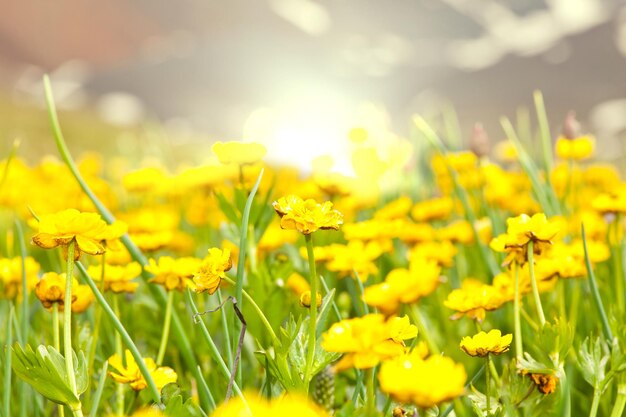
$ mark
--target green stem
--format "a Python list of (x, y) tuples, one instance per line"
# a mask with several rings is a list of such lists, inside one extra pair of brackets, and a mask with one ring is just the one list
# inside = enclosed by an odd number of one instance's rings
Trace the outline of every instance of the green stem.
[(175, 292), (173, 290), (168, 292), (167, 298), (167, 302), (165, 314), (165, 318), (161, 341), (156, 361), (157, 366), (160, 366), (162, 364), (166, 349), (168, 341), (170, 329), (171, 321), (171, 315), (173, 306), (174, 296)]
[(591, 407), (589, 417), (596, 417), (601, 397), (600, 389), (598, 387), (594, 388), (593, 398)]
[(317, 308), (317, 284), (318, 280), (314, 256), (312, 234), (307, 234), (305, 237), (310, 275), (310, 281), (311, 301), (309, 309), (309, 331), (307, 345), (307, 356), (304, 377), (304, 381), (307, 393), (309, 383), (312, 377), (313, 364), (316, 345)]
[(519, 364), (522, 358), (523, 354), (523, 347), (521, 327), (520, 310), (520, 302), (519, 279), (519, 265), (516, 261), (514, 264), (515, 287), (514, 294), (514, 338), (515, 342), (516, 354), (517, 363)]
[(618, 384), (617, 395), (610, 417), (619, 417), (623, 415), (623, 412), (626, 405), (626, 384)]
[(76, 265), (85, 282), (90, 288), (103, 309), (105, 314), (111, 321), (118, 334), (120, 335), (124, 344), (130, 351), (139, 368), (140, 371), (147, 383), (151, 398), (156, 404), (161, 404), (161, 398), (160, 393), (139, 351), (126, 330), (97, 287), (95, 283), (88, 273), (85, 267), (80, 262), (76, 262)]
[[(220, 308), (220, 313), (224, 335), (224, 341), (226, 345), (226, 349), (228, 363), (231, 368), (234, 363), (230, 332), (229, 330), (227, 316), (227, 309), (223, 308)], [(218, 289), (216, 293), (218, 300), (218, 305), (223, 305), (223, 299), (221, 293), (221, 289)]]
[[(124, 415), (125, 395), (124, 384), (116, 384), (116, 415), (120, 417)], [(124, 361), (125, 356), (121, 338), (120, 334), (117, 331), (115, 334), (115, 349), (118, 356)], [(118, 298), (115, 293), (113, 296), (113, 310), (119, 321), (121, 315)]]
[(25, 246), (23, 229), (21, 223), (18, 219), (15, 219), (15, 232), (21, 259), (21, 274), (22, 296), (22, 300), (21, 304), (22, 314), (21, 321), (22, 329), (21, 333), (23, 338), (22, 342), (25, 343), (28, 339), (28, 330), (30, 329), (29, 308), (28, 302), (29, 296), (27, 281), (25, 260), (27, 251)]
[(588, 254), (584, 224), (581, 225), (583, 245), (585, 257), (585, 262), (589, 278), (589, 282), (596, 307), (600, 316), (603, 328), (603, 332), (608, 340), (613, 340), (613, 336), (598, 288), (597, 282), (595, 276)]
[(376, 402), (375, 379), (375, 368), (370, 368), (365, 371), (366, 385), (366, 417), (376, 417)]
[(620, 232), (620, 216), (618, 213), (615, 219), (611, 226), (614, 230), (614, 242), (610, 242), (611, 248), (611, 254), (613, 269), (613, 274), (617, 299), (618, 308), (620, 312), (624, 312), (625, 303), (624, 296), (624, 290), (622, 273), (621, 268), (621, 245), (618, 240)]
[(534, 266), (534, 242), (531, 240), (528, 244), (527, 249), (527, 253), (529, 269), (530, 276), (532, 289), (540, 324), (541, 327), (543, 327), (546, 321), (542, 306), (535, 275)]
[(67, 262), (64, 307), (64, 354), (67, 374), (69, 379), (69, 386), (73, 393), (78, 397), (76, 385), (76, 381), (73, 363), (72, 337), (71, 320), (72, 290), (73, 273), (75, 246), (75, 240), (73, 240), (68, 244), (67, 255)]
[(108, 361), (105, 360), (101, 372), (98, 384), (96, 389), (91, 406), (91, 411), (88, 417), (96, 417), (104, 387), (107, 375)]
[[(52, 320), (53, 342), (53, 347), (58, 351), (60, 351), (60, 335), (59, 328), (60, 324), (59, 320), (58, 303), (54, 302), (52, 309)], [(64, 405), (58, 405), (58, 413), (59, 417), (64, 417)]]
[(422, 316), (420, 311), (417, 306), (418, 305), (414, 303), (409, 307), (408, 312), (409, 316), (415, 324), (417, 326), (419, 334), (424, 338), (431, 354), (437, 354), (441, 351), (437, 344), (431, 336), (425, 324)]
[(486, 378), (486, 412), (487, 416), (491, 416), (491, 406), (490, 385), (490, 377), (491, 373), (489, 368), (491, 367), (491, 363), (490, 356), (488, 353), (486, 358), (487, 362), (487, 367), (485, 372)]
[(535, 90), (533, 94), (534, 102), (536, 110), (537, 118), (540, 130), (544, 162), (544, 168), (547, 174), (545, 179), (549, 182), (549, 173), (551, 172), (553, 159), (552, 148), (552, 142), (549, 128), (547, 115), (543, 98), (541, 91)]
[(491, 360), (488, 361), (489, 367), (490, 372), (491, 370), (491, 375), (493, 379), (497, 386), (500, 386), (501, 382), (493, 361)]

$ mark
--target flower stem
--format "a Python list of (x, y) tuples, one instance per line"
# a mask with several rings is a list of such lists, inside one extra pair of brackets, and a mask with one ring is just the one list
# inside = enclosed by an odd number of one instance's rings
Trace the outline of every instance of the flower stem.
[(626, 384), (622, 383), (618, 384), (617, 395), (610, 417), (618, 417), (623, 415), (623, 412), (626, 405)]
[(612, 340), (613, 338), (612, 332), (608, 320), (598, 288), (594, 273), (588, 253), (584, 223), (581, 227), (581, 231), (583, 243), (583, 247), (585, 256), (585, 262), (589, 279), (589, 283), (596, 307), (600, 316), (603, 327), (603, 332), (608, 340)]
[(310, 276), (310, 281), (311, 301), (309, 309), (309, 329), (306, 364), (305, 366), (304, 381), (307, 393), (308, 391), (308, 385), (312, 377), (312, 372), (316, 343), (317, 308), (317, 281), (318, 281), (314, 256), (312, 234), (306, 234), (305, 239), (309, 264)]
[(371, 368), (366, 370), (365, 376), (366, 382), (366, 417), (376, 417), (376, 394), (374, 385), (375, 381), (375, 368)]
[(516, 352), (516, 358), (518, 364), (522, 358), (523, 354), (523, 347), (521, 327), (520, 312), (520, 302), (519, 279), (519, 265), (516, 261), (514, 264), (515, 285), (514, 296), (514, 330), (515, 334), (514, 337)]
[(600, 390), (597, 386), (594, 390), (592, 403), (589, 415), (589, 417), (595, 417), (597, 414), (598, 409), (601, 396)]
[[(54, 302), (53, 305), (52, 313), (53, 347), (58, 351), (60, 351), (60, 335), (59, 328), (60, 324), (59, 322), (58, 303)], [(64, 417), (64, 405), (58, 405), (58, 413), (59, 417)]]
[(539, 318), (540, 326), (543, 327), (546, 321), (542, 306), (537, 284), (535, 275), (534, 266), (534, 242), (531, 240), (528, 244), (527, 251), (529, 270), (530, 275), (533, 294), (535, 301), (537, 312)]
[[(66, 284), (65, 287), (64, 312), (64, 355), (66, 367), (66, 371), (68, 376), (70, 388), (77, 398), (78, 398), (73, 360), (71, 318), (72, 292), (73, 271), (75, 247), (75, 241), (73, 240), (68, 244), (67, 257)], [(78, 406), (78, 410), (71, 410), (75, 413), (73, 414), (82, 416), (81, 405), (79, 400)]]
[[(243, 296), (248, 300), (257, 313), (259, 318), (272, 338), (272, 340), (276, 340), (277, 337), (267, 318), (251, 296), (244, 289), (242, 292)], [(223, 280), (233, 285), (235, 284), (235, 281), (227, 277), (223, 278)]]
[(485, 373), (486, 377), (486, 415), (489, 416), (491, 415), (491, 410), (490, 385), (490, 377), (491, 373), (489, 368), (490, 368), (491, 363), (490, 356), (488, 353), (486, 357), (487, 363), (487, 365)]
[[(124, 390), (124, 384), (117, 384), (116, 391), (117, 389), (116, 402), (116, 416), (123, 416), (124, 414), (125, 395)], [(121, 337), (117, 331), (115, 334), (115, 346), (116, 352), (123, 361), (125, 357)], [(117, 295), (113, 295), (113, 309), (116, 317), (119, 319), (121, 314), (120, 313), (119, 303)]]
[(158, 353), (156, 361), (157, 366), (161, 365), (164, 357), (166, 348), (168, 341), (170, 329), (171, 321), (171, 313), (173, 305), (174, 297), (174, 290), (168, 292), (166, 309), (165, 314), (165, 318), (162, 336)]

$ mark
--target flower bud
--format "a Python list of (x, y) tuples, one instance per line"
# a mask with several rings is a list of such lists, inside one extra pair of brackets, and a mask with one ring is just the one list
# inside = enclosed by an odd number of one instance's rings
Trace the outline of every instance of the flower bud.
[[(303, 307), (309, 308), (311, 305), (311, 293), (310, 291), (306, 291), (301, 294), (300, 299), (300, 305)], [(318, 309), (321, 306), (322, 302), (322, 296), (318, 291), (316, 294), (316, 304)]]

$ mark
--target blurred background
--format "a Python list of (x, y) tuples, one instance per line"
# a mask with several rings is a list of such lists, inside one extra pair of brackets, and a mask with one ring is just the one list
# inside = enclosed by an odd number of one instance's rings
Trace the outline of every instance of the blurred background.
[[(41, 76), (49, 72), (68, 142), (77, 151), (93, 150), (158, 157), (201, 148), (216, 140), (262, 140), (268, 145), (270, 159), (306, 164), (317, 155), (342, 153), (344, 140), (353, 127), (367, 128), (371, 134), (411, 134), (411, 115), (418, 113), (444, 123), (466, 141), (475, 122), (481, 121), (492, 141), (504, 139), (498, 120), (503, 114), (518, 122), (534, 117), (532, 91), (542, 90), (555, 137), (568, 110), (575, 110), (584, 130), (596, 133), (600, 154), (615, 159), (623, 153), (626, 124), (626, 2), (619, 0), (262, 0), (256, 1), (164, 0), (110, 1), (60, 0), (54, 2), (4, 0), (0, 16), (0, 150), (5, 155), (15, 138), (21, 138), (23, 152), (35, 156), (56, 153), (43, 107)], [(202, 151), (193, 156), (201, 161)]]

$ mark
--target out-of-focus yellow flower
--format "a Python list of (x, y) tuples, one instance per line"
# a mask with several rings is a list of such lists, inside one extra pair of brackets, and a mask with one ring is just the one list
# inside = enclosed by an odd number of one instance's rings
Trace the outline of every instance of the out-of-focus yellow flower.
[(474, 238), (474, 233), (471, 224), (466, 221), (462, 220), (449, 223), (448, 225), (436, 231), (437, 239), (444, 241), (446, 240), (455, 243), (469, 244), (473, 242)]
[(202, 262), (198, 271), (193, 276), (193, 280), (196, 286), (195, 290), (198, 292), (206, 291), (210, 294), (213, 294), (219, 287), (222, 278), (225, 278), (225, 272), (231, 269), (232, 265), (232, 261), (229, 249), (209, 248), (207, 257)]
[[(11, 299), (22, 296), (22, 257), (15, 257), (13, 258), (6, 258), (0, 259), (0, 298)], [(26, 256), (24, 260), (27, 289), (32, 290), (38, 281), (38, 274), (40, 266), (32, 257)]]
[(348, 196), (354, 188), (353, 185), (354, 179), (335, 172), (325, 172), (323, 173), (317, 173), (313, 175), (312, 179), (322, 192), (331, 197), (342, 196)]
[(388, 203), (384, 206), (378, 209), (374, 214), (374, 219), (382, 220), (386, 220), (405, 219), (411, 209), (412, 204), (412, 200), (407, 196), (402, 196)]
[(454, 363), (450, 358), (438, 355), (434, 355), (424, 360), (418, 351), (413, 352), (383, 361), (378, 375), (381, 391), (389, 395), (395, 400), (402, 403), (410, 403), (425, 409), (434, 407), (444, 402), (449, 401), (463, 394), (467, 375), (462, 365)]
[(518, 161), (518, 154), (514, 144), (509, 140), (505, 140), (496, 143), (493, 150), (495, 158), (503, 162), (514, 162)]
[[(138, 282), (131, 281), (136, 278), (141, 274), (142, 268), (137, 262), (132, 262), (125, 265), (107, 265), (104, 270), (105, 271), (104, 280), (104, 291), (110, 291), (114, 293), (134, 293), (139, 285)], [(88, 268), (89, 275), (96, 281), (100, 281), (102, 277), (102, 266), (94, 265), (90, 265)]]
[(290, 243), (295, 243), (298, 235), (296, 231), (286, 231), (280, 228), (279, 224), (273, 221), (266, 229), (258, 243), (257, 248), (260, 254), (268, 253), (279, 248), (285, 244)]
[(331, 209), (333, 206), (331, 202), (327, 202), (320, 204), (312, 199), (305, 200), (295, 195), (291, 195), (281, 198), (273, 203), (273, 207), (282, 220), (280, 224), (283, 229), (296, 229), (301, 233), (306, 235), (314, 232), (320, 229), (329, 229), (338, 230), (343, 223), (343, 216), (339, 211)]
[(606, 193), (601, 194), (592, 200), (592, 208), (603, 214), (610, 213), (626, 213), (626, 187), (622, 185), (618, 188)]
[(337, 244), (332, 246), (331, 255), (325, 267), (330, 271), (338, 272), (341, 277), (350, 276), (356, 271), (360, 280), (364, 283), (371, 274), (376, 274), (378, 269), (374, 261), (391, 248), (383, 246), (378, 241), (372, 241), (367, 243), (357, 240), (353, 240), (344, 245)]
[(303, 276), (296, 272), (293, 272), (287, 279), (286, 283), (286, 287), (292, 291), (295, 296), (299, 297), (305, 292), (310, 290), (310, 286), (307, 280)]
[(161, 206), (157, 207), (152, 207), (142, 208), (124, 213), (120, 213), (119, 217), (128, 225), (130, 237), (137, 246), (144, 251), (155, 251), (171, 245), (176, 235), (180, 220), (179, 209), (171, 206)]
[(373, 368), (382, 360), (403, 354), (406, 350), (403, 341), (417, 336), (417, 328), (410, 324), (408, 317), (392, 317), (386, 320), (382, 314), (369, 314), (362, 317), (343, 320), (332, 325), (330, 329), (322, 335), (321, 347), (330, 352), (338, 352), (346, 354), (334, 367), (339, 371), (355, 367), (359, 369)]
[(430, 260), (435, 260), (440, 265), (444, 267), (449, 267), (453, 265), (454, 258), (458, 250), (450, 241), (443, 241), (441, 242), (431, 241), (429, 242), (423, 242), (416, 245), (411, 249), (409, 255), (410, 259), (415, 258), (422, 258)]
[(40, 218), (38, 233), (33, 236), (32, 241), (35, 244), (45, 249), (49, 249), (61, 246), (67, 246), (70, 242), (75, 241), (75, 260), (79, 259), (82, 252), (94, 255), (100, 255), (105, 252), (105, 248), (102, 243), (108, 236), (110, 232), (109, 227), (99, 215), (95, 213), (82, 213), (74, 209), (69, 209), (53, 214), (42, 215)]
[(262, 398), (255, 394), (247, 393), (245, 395), (247, 407), (239, 397), (232, 399), (216, 408), (211, 417), (317, 417), (328, 417), (327, 413), (319, 407), (303, 397), (288, 395), (275, 399), (269, 400)]
[(368, 304), (379, 309), (382, 313), (389, 314), (397, 312), (398, 308), (401, 303), (412, 303), (433, 292), (439, 283), (441, 269), (435, 261), (418, 258), (411, 259), (409, 269), (399, 268), (390, 271), (383, 283), (370, 286), (364, 289), (363, 300)]
[(497, 287), (484, 284), (476, 280), (468, 278), (463, 281), (461, 288), (456, 289), (449, 293), (447, 298), (444, 302), (444, 306), (457, 312), (450, 319), (458, 319), (464, 316), (480, 321), (484, 320), (486, 311), (490, 311), (495, 310), (511, 299)]
[(200, 259), (190, 257), (178, 258), (177, 259), (167, 256), (162, 256), (156, 262), (153, 258), (149, 260), (149, 265), (145, 267), (145, 270), (155, 275), (149, 282), (163, 285), (167, 291), (175, 290), (182, 291), (187, 287), (194, 288), (193, 278), (195, 273), (199, 270), (201, 263)]
[(254, 142), (246, 143), (235, 141), (230, 141), (228, 142), (216, 142), (211, 148), (222, 164), (252, 165), (262, 160), (267, 151), (264, 145)]
[(453, 200), (449, 197), (443, 197), (439, 198), (435, 198), (416, 203), (411, 210), (412, 217), (418, 222), (426, 222), (447, 219), (453, 211), (454, 205)]
[(471, 356), (475, 356), (484, 357), (490, 354), (498, 355), (508, 351), (512, 340), (512, 334), (509, 334), (502, 336), (501, 331), (497, 329), (494, 329), (486, 333), (482, 331), (472, 337), (467, 336), (462, 339), (459, 346), (466, 353)]
[[(92, 291), (88, 285), (77, 285), (73, 284), (74, 288), (72, 290), (72, 300), (71, 309), (73, 313), (81, 313), (86, 311), (89, 307), (95, 300), (95, 297)], [(59, 310), (63, 312), (63, 307), (59, 306)]]
[[(127, 349), (125, 352), (126, 366), (124, 366), (121, 356), (119, 354), (115, 354), (108, 359), (109, 365), (113, 367), (118, 373), (111, 371), (108, 373), (116, 382), (124, 384), (129, 384), (132, 389), (136, 391), (141, 391), (147, 387), (147, 383), (130, 351)], [(158, 367), (152, 358), (143, 358), (147, 368), (154, 381), (156, 386), (159, 391), (167, 384), (176, 382), (178, 377), (175, 371), (169, 367)]]
[(122, 179), (122, 183), (125, 189), (132, 192), (146, 192), (144, 193), (160, 191), (167, 179), (167, 174), (163, 169), (156, 167), (146, 167), (126, 174)]
[(504, 264), (507, 264), (515, 260), (519, 263), (523, 263), (526, 259), (526, 246), (532, 241), (534, 245), (533, 249), (536, 254), (540, 254), (548, 246), (552, 244), (551, 240), (556, 236), (559, 231), (559, 227), (553, 222), (547, 220), (545, 214), (541, 213), (537, 213), (531, 217), (525, 214), (512, 218), (507, 219), (507, 232), (495, 238), (491, 241), (490, 246), (493, 250), (500, 252), (509, 252)]
[(571, 139), (562, 136), (557, 139), (555, 147), (556, 154), (559, 158), (567, 160), (582, 160), (587, 159), (593, 155), (595, 144), (595, 139), (590, 136), (582, 136), (577, 138)]

